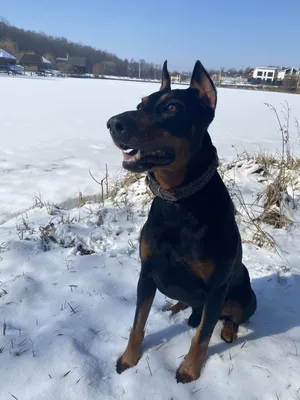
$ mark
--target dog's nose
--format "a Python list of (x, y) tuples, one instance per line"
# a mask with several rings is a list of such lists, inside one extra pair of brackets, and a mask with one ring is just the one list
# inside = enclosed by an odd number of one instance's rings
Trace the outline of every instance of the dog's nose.
[(125, 127), (119, 119), (115, 117), (113, 117), (109, 119), (107, 123), (107, 128), (113, 133), (117, 133), (115, 134), (121, 133), (125, 131)]

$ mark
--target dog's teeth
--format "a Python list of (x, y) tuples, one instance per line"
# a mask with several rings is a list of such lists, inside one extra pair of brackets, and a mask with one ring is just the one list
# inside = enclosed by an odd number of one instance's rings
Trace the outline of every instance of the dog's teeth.
[(135, 150), (133, 149), (126, 149), (128, 150), (122, 150), (127, 154), (131, 152)]
[(136, 155), (136, 157), (135, 155), (136, 160), (140, 160), (141, 158), (141, 151), (139, 150)]

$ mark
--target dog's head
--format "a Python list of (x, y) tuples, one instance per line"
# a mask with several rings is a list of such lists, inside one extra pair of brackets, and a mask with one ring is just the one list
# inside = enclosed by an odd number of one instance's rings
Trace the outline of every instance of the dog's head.
[(114, 142), (123, 152), (123, 168), (133, 172), (142, 172), (152, 170), (156, 172), (177, 174), (185, 170), (188, 163), (199, 152), (209, 125), (214, 117), (217, 100), (216, 89), (210, 77), (200, 61), (196, 62), (192, 75), (190, 85), (187, 89), (179, 89), (171, 90), (171, 83), (166, 60), (162, 72), (162, 78), (160, 90), (142, 99), (135, 111), (128, 111), (114, 116), (108, 120), (107, 125)]

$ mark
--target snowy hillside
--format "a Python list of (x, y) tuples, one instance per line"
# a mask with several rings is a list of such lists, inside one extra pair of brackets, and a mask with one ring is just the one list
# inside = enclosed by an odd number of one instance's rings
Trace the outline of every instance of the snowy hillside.
[[(270, 193), (281, 166), (269, 156), (251, 157), (261, 147), (273, 153), (281, 149), (281, 139), (275, 116), (263, 103), (268, 102), (278, 106), (287, 99), (292, 109), (292, 116), (299, 118), (300, 96), (220, 89), (217, 116), (210, 131), (221, 158), (226, 157), (219, 170), (229, 189), (237, 209), (237, 217), (244, 244), (244, 261), (249, 270), (258, 301), (257, 312), (248, 323), (240, 327), (238, 340), (230, 346), (220, 339), (221, 322), (217, 325), (210, 343), (206, 364), (199, 380), (188, 385), (176, 384), (175, 372), (188, 349), (195, 330), (187, 326), (189, 309), (174, 316), (162, 311), (168, 299), (157, 293), (147, 324), (143, 355), (138, 365), (118, 376), (114, 363), (125, 348), (135, 310), (136, 286), (139, 272), (138, 235), (146, 217), (151, 198), (142, 176), (127, 176), (115, 182), (116, 174), (120, 174), (121, 154), (112, 145), (104, 124), (109, 116), (134, 106), (140, 97), (156, 89), (158, 85), (123, 82), (0, 78), (8, 93), (0, 123), (3, 134), (0, 156), (1, 185), (0, 190), (0, 399), (37, 400), (81, 400), (150, 399), (169, 400), (220, 399), (283, 400), (300, 399), (300, 195), (299, 164), (287, 162), (281, 184), (286, 186), (279, 199), (272, 203)], [(100, 186), (89, 176), (89, 169), (98, 181), (104, 177), (106, 163), (108, 167), (109, 198), (103, 201)], [(291, 116), (290, 133), (294, 153), (299, 154), (297, 131)], [(236, 154), (245, 148), (248, 152), (237, 158)]]

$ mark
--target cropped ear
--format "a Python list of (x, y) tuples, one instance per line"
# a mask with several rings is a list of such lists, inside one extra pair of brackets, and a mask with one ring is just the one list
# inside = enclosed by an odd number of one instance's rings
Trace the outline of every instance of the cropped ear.
[(207, 72), (199, 60), (196, 61), (194, 68), (190, 84), (190, 87), (198, 90), (200, 96), (207, 104), (212, 110), (215, 110), (217, 101), (217, 92), (212, 80)]
[(167, 67), (167, 61), (166, 59), (163, 65), (162, 73), (162, 77), (160, 90), (171, 90), (171, 82), (169, 73)]

